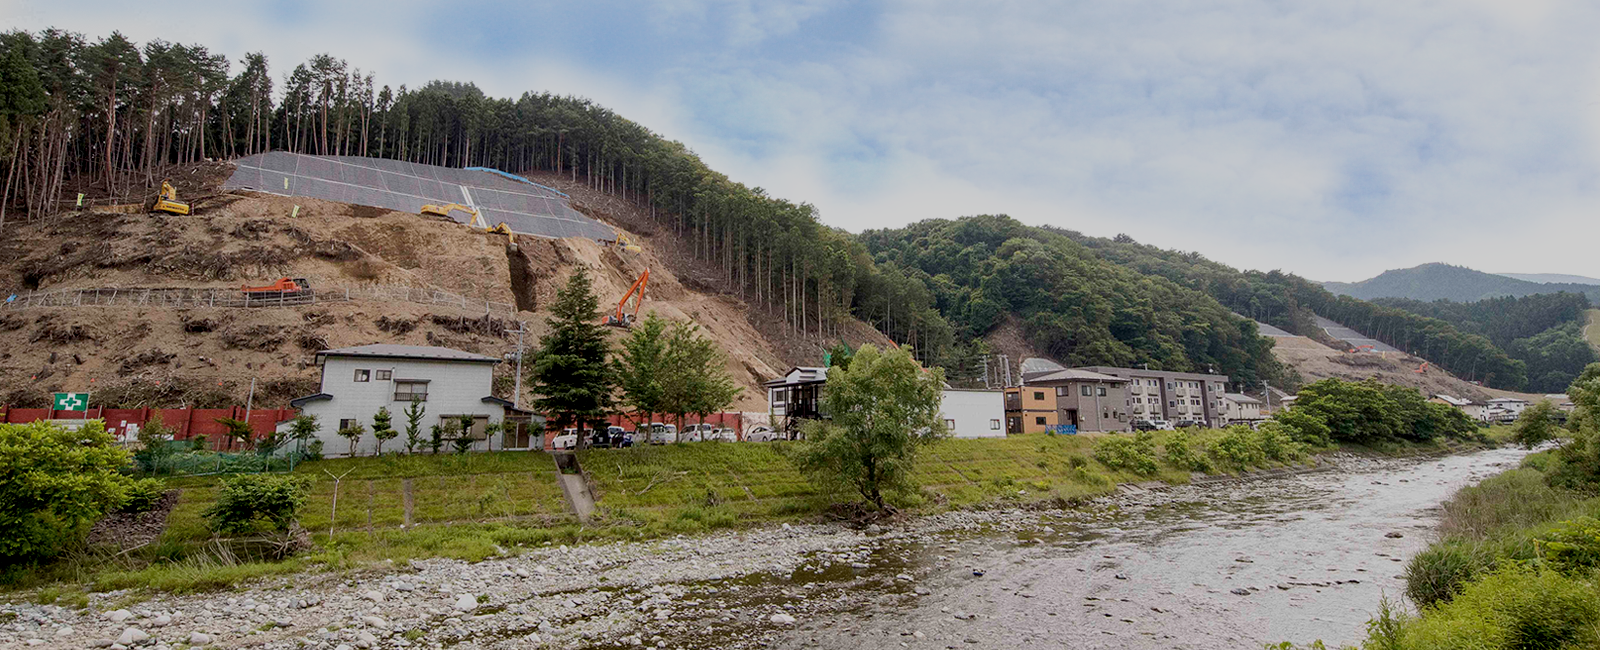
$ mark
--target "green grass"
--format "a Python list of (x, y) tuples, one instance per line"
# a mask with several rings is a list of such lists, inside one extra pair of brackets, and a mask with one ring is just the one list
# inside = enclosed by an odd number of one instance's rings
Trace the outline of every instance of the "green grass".
[[(852, 495), (821, 493), (785, 457), (789, 443), (758, 444), (713, 442), (577, 452), (597, 496), (597, 519), (584, 526), (568, 513), (550, 457), (542, 453), (512, 452), (402, 456), (329, 460), (304, 463), (294, 471), (312, 481), (311, 498), (299, 516), (317, 548), (285, 562), (270, 562), (251, 557), (219, 557), (208, 545), (211, 535), (201, 514), (214, 500), (221, 477), (181, 477), (168, 480), (181, 494), (162, 537), (148, 547), (119, 558), (104, 550), (84, 550), (51, 564), (12, 574), (5, 580), (13, 589), (55, 584), (105, 590), (137, 587), (176, 592), (201, 591), (307, 569), (344, 570), (425, 557), (446, 557), (472, 561), (541, 545), (624, 539), (642, 539), (815, 518), (833, 503), (853, 499)], [(996, 502), (1064, 502), (1114, 491), (1116, 483), (1154, 480), (1187, 483), (1190, 473), (1164, 465), (1151, 477), (1113, 471), (1093, 460), (1094, 436), (1051, 436), (1039, 434), (996, 439), (940, 441), (924, 450), (913, 476), (922, 490), (897, 504), (915, 514)], [(411, 527), (404, 525), (403, 483), (411, 480), (414, 507)], [(1197, 445), (1215, 439), (1220, 431), (1191, 434)], [(334, 507), (335, 477), (339, 475), (337, 512)], [(1158, 448), (1168, 434), (1157, 435)]]
[(1587, 320), (1584, 330), (1584, 336), (1597, 353), (1600, 353), (1600, 309), (1591, 309), (1586, 312)]

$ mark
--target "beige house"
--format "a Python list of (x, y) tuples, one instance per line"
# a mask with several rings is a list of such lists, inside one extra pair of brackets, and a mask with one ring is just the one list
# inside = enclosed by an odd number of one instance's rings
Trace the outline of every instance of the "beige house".
[(1224, 393), (1224, 424), (1249, 423), (1261, 421), (1266, 419), (1262, 401), (1240, 393)]

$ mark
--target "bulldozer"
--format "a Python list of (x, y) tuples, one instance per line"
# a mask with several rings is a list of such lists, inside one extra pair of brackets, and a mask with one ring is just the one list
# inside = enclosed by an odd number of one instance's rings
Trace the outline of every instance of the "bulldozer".
[(164, 179), (160, 192), (152, 210), (177, 215), (189, 215), (191, 211), (190, 204), (179, 202), (176, 189), (171, 183), (170, 179)]
[[(623, 328), (629, 328), (637, 319), (637, 315), (642, 305), (646, 285), (649, 278), (649, 270), (645, 269), (618, 303), (614, 314), (607, 314), (602, 322), (604, 325)], [(625, 313), (624, 311), (630, 298), (634, 298), (637, 293), (635, 303), (631, 313)]]
[(258, 287), (242, 286), (242, 292), (247, 300), (273, 300), (292, 299), (311, 295), (312, 291), (307, 280), (303, 278), (292, 278), (284, 277), (272, 284)]

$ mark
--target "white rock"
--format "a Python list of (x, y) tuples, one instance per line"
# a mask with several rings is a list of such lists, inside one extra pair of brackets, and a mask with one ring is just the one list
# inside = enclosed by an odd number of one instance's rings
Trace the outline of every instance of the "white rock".
[(364, 593), (363, 597), (374, 602), (383, 602), (386, 598), (382, 592), (375, 590), (371, 590)]
[(361, 619), (364, 624), (370, 627), (381, 629), (388, 629), (389, 623), (382, 618), (377, 616), (368, 615), (363, 617)]
[(353, 647), (347, 644), (339, 644), (334, 650), (353, 650)]
[(31, 638), (26, 640), (26, 645), (31, 646), (42, 645), (47, 642), (43, 639), (37, 638)]
[(127, 650), (127, 646), (120, 644), (113, 643), (112, 645), (108, 646), (109, 650)]
[(465, 593), (458, 596), (454, 603), (454, 608), (459, 611), (468, 612), (475, 610), (478, 606), (478, 602), (475, 596), (470, 593)]
[(89, 647), (96, 648), (103, 648), (111, 646), (116, 642), (112, 639), (106, 638), (97, 638), (92, 640), (88, 643)]
[(213, 641), (211, 636), (201, 632), (192, 632), (188, 639), (188, 644), (194, 646), (203, 646), (210, 645)]
[(533, 645), (537, 645), (542, 643), (542, 639), (538, 633), (534, 632), (535, 633), (530, 633), (524, 637), (526, 642)]
[(69, 626), (65, 626), (58, 629), (53, 635), (58, 638), (69, 636), (73, 634), (74, 632), (73, 628)]
[(771, 623), (782, 625), (794, 625), (798, 621), (793, 616), (782, 613), (774, 614), (769, 619)]
[(118, 637), (117, 643), (121, 645), (128, 646), (148, 640), (150, 638), (148, 634), (136, 627), (129, 627)]
[(531, 576), (530, 572), (524, 568), (517, 568), (514, 574), (521, 578), (527, 578)]
[(114, 623), (119, 623), (134, 616), (128, 609), (119, 609), (108, 613), (104, 617)]
[(362, 631), (357, 634), (358, 643), (364, 643), (371, 644), (377, 642), (377, 637), (369, 632)]
[(163, 627), (169, 625), (172, 621), (172, 617), (169, 615), (163, 614), (150, 621), (149, 625), (153, 627)]

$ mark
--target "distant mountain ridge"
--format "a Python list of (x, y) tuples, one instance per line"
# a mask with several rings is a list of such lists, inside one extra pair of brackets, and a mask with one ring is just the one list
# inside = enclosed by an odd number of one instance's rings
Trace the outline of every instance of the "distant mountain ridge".
[(1322, 286), (1331, 292), (1364, 300), (1373, 300), (1379, 298), (1404, 298), (1428, 302), (1443, 299), (1459, 302), (1474, 302), (1488, 298), (1510, 296), (1516, 297), (1562, 292), (1581, 293), (1587, 295), (1591, 302), (1600, 303), (1600, 285), (1572, 283), (1539, 283), (1499, 274), (1486, 273), (1469, 268), (1440, 263), (1429, 263), (1406, 269), (1390, 270), (1370, 279), (1354, 283), (1324, 282)]
[(1577, 275), (1553, 273), (1496, 273), (1499, 275), (1536, 283), (1561, 283), (1591, 285), (1600, 285), (1600, 279)]

